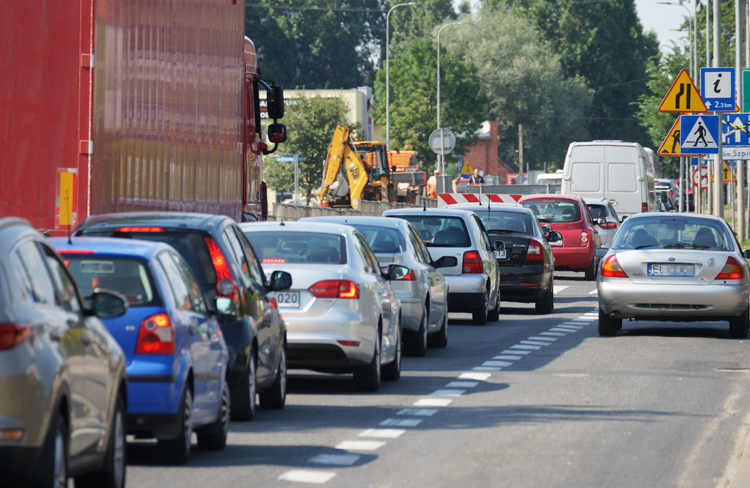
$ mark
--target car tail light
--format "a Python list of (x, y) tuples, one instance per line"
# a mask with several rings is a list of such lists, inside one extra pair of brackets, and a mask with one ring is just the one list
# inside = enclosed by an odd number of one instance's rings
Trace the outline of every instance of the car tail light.
[(354, 282), (347, 280), (325, 280), (313, 284), (308, 290), (311, 294), (317, 298), (334, 298), (355, 299), (359, 299), (359, 286)]
[(673, 190), (670, 190), (669, 193), (670, 196), (673, 196), (674, 194)]
[(264, 258), (263, 260), (262, 258), (262, 263), (267, 264), (265, 263), (276, 264), (281, 264), (286, 263), (286, 259), (284, 258)]
[[(237, 294), (237, 286), (228, 264), (222, 252), (213, 238), (204, 235), (204, 240), (209, 251), (210, 256), (217, 278), (217, 292), (219, 296), (228, 298), (235, 299)], [(219, 286), (223, 280), (227, 280), (233, 284), (231, 291), (227, 287)]]
[(534, 239), (530, 239), (528, 249), (527, 248), (526, 260), (543, 260), (544, 258), (542, 245), (538, 241)]
[(642, 212), (648, 212), (648, 206), (647, 202), (642, 202)]
[(25, 429), (21, 428), (2, 428), (0, 431), (0, 441), (18, 442), (22, 441), (25, 435)]
[(121, 227), (116, 229), (116, 233), (153, 233), (164, 232), (164, 228), (154, 227)]
[(601, 273), (602, 278), (603, 277), (628, 278), (627, 274), (624, 271), (618, 261), (614, 254), (607, 258), (602, 266)]
[[(393, 281), (415, 281), (416, 277), (413, 271), (413, 270), (410, 269), (408, 273), (404, 276), (400, 278), (397, 278), (391, 280)], [(387, 267), (386, 270), (387, 272)]]
[(338, 298), (353, 299), (359, 299), (359, 287), (356, 283), (346, 280), (341, 280), (338, 293)]
[(733, 257), (729, 256), (724, 266), (721, 271), (715, 279), (742, 279), (744, 275), (744, 269), (742, 265)]
[(12, 349), (21, 343), (32, 334), (32, 330), (31, 325), (27, 324), (0, 323), (0, 350), (5, 350)]
[(336, 341), (341, 345), (353, 347), (358, 347), (361, 343), (360, 341), (340, 340)]
[(63, 250), (58, 251), (58, 254), (62, 255), (79, 254), (89, 255), (90, 254), (95, 254), (95, 251), (91, 250), (68, 249), (67, 249)]
[(278, 303), (275, 297), (271, 297), (269, 301), (269, 304), (272, 308), (277, 309), (278, 309)]
[(462, 271), (467, 274), (472, 273), (483, 273), (483, 267), (481, 257), (477, 251), (468, 251), (464, 253), (463, 260)]
[(151, 316), (142, 321), (139, 331), (136, 347), (136, 354), (170, 354), (174, 353), (174, 338), (170, 320), (167, 314), (164, 313)]
[(587, 247), (588, 245), (589, 240), (589, 236), (587, 231), (581, 231), (580, 242), (580, 247)]
[(606, 222), (603, 224), (598, 224), (602, 229), (607, 230), (615, 229), (617, 226), (618, 225), (614, 222)]

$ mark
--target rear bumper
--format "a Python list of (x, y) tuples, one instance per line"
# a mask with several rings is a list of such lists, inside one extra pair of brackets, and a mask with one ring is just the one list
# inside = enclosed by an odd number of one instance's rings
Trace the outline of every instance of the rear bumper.
[(129, 413), (127, 419), (128, 433), (133, 434), (141, 438), (173, 439), (178, 437), (182, 427), (179, 415), (175, 414), (145, 414)]
[(190, 363), (186, 353), (176, 358), (171, 355), (154, 355), (150, 357), (146, 355), (136, 355), (126, 369), (127, 373), (128, 388), (127, 409), (130, 414), (168, 414), (173, 415), (177, 412), (185, 382), (190, 368)]
[(590, 247), (552, 247), (553, 253), (555, 260), (555, 270), (561, 270), (565, 269), (574, 270), (582, 270), (589, 266), (594, 256), (594, 249), (591, 245)]
[(42, 480), (36, 479), (43, 471), (42, 463), (43, 447), (0, 446), (0, 479), (2, 479), (2, 485), (12, 487), (16, 484), (19, 486), (26, 486), (30, 484), (39, 482)]
[(500, 288), (503, 301), (528, 302), (532, 302), (537, 300), (545, 290), (550, 278), (543, 271), (543, 266), (525, 266), (517, 268), (500, 268), (501, 273)]
[(484, 291), (477, 293), (455, 293), (451, 291), (448, 296), (448, 306), (449, 312), (473, 312), (482, 309), (484, 297)]

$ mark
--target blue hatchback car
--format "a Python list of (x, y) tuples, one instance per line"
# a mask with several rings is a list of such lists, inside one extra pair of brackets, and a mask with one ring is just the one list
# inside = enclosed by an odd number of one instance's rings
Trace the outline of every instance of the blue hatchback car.
[(124, 316), (101, 320), (124, 351), (127, 362), (128, 392), (127, 404), (128, 418), (127, 431), (139, 438), (157, 438), (159, 455), (163, 461), (176, 464), (184, 463), (190, 452), (193, 430), (197, 435), (200, 449), (219, 450), (225, 448), (230, 418), (230, 394), (227, 379), (228, 351), (216, 318), (209, 308), (193, 273), (188, 265), (175, 249), (167, 244), (135, 240), (77, 237), (70, 242), (63, 238), (49, 239), (79, 284), (82, 294), (87, 297), (97, 288), (117, 291), (127, 298), (130, 306)]

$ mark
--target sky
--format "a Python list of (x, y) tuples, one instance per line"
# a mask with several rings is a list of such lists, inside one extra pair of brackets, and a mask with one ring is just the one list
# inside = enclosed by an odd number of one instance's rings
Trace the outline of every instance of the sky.
[(679, 29), (686, 16), (688, 16), (688, 9), (692, 13), (692, 1), (688, 2), (687, 8), (682, 7), (675, 5), (660, 5), (657, 1), (670, 1), (677, 4), (679, 0), (635, 0), (637, 12), (643, 26), (645, 32), (652, 31), (656, 32), (662, 51), (663, 51), (671, 46), (671, 41), (679, 42), (680, 38), (687, 38), (687, 32), (677, 32), (669, 29)]

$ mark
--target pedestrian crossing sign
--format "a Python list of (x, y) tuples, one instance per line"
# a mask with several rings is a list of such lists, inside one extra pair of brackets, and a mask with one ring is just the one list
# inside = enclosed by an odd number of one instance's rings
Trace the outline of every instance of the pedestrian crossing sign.
[(688, 73), (684, 68), (676, 78), (668, 92), (659, 106), (659, 112), (679, 112), (683, 113), (690, 112), (707, 112), (706, 106)]
[(683, 154), (718, 154), (719, 128), (719, 116), (715, 115), (682, 115), (680, 123), (681, 127), (680, 134), (680, 149)]
[(681, 125), (680, 122), (681, 118), (678, 117), (656, 153), (660, 156), (670, 157), (681, 156), (686, 156), (680, 152), (680, 129)]

